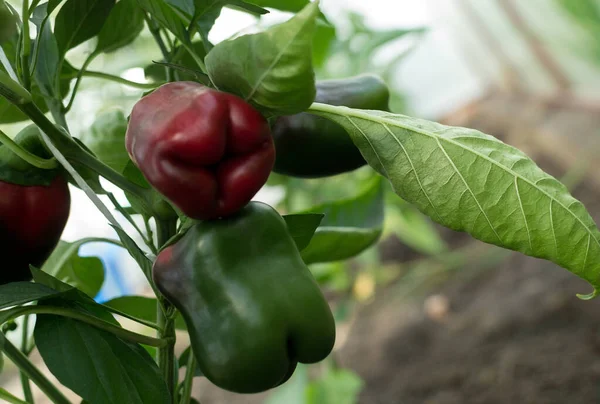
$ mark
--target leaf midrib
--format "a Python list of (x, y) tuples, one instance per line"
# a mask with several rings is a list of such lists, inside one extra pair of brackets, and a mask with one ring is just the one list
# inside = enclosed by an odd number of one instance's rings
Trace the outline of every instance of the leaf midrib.
[[(338, 114), (347, 117), (351, 116), (380, 124), (388, 124), (423, 135), (429, 138), (443, 140), (470, 152), (491, 163), (511, 174), (515, 177), (519, 178), (532, 186), (537, 190), (548, 197), (552, 201), (556, 202), (560, 206), (568, 212), (578, 221), (588, 234), (596, 243), (600, 248), (600, 242), (592, 233), (590, 229), (586, 226), (578, 216), (560, 201), (552, 196), (528, 179), (522, 176), (511, 169), (484, 155), (471, 148), (447, 138), (428, 133), (418, 128), (382, 117), (375, 117), (367, 113), (345, 107), (338, 107), (315, 103), (310, 108), (319, 111), (327, 113), (330, 108), (334, 111), (342, 109), (348, 113), (342, 114)], [(327, 107), (322, 109), (320, 105)]]

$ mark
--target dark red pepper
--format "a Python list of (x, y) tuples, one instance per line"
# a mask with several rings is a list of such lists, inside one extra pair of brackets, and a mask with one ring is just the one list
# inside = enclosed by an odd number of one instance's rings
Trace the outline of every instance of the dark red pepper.
[(24, 186), (0, 181), (0, 256), (4, 257), (0, 277), (0, 285), (11, 282), (31, 280), (31, 275), (29, 264), (40, 267), (51, 253), (57, 244), (63, 231), (69, 216), (70, 206), (70, 195), (67, 183), (63, 176), (57, 176), (49, 186)]
[(126, 136), (126, 147), (132, 159), (153, 186), (189, 217), (196, 219), (209, 219), (233, 214), (247, 204), (267, 180), (275, 161), (275, 150), (268, 123), (260, 113), (237, 96), (215, 90), (194, 82), (176, 82), (166, 84), (141, 99), (133, 108)]

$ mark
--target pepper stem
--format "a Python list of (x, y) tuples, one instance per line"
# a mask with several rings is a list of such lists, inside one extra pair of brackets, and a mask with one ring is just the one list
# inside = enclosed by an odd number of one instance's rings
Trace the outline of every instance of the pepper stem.
[[(176, 337), (175, 332), (175, 325), (174, 321), (176, 310), (163, 296), (157, 296), (157, 323), (159, 327), (158, 337), (162, 339), (166, 339), (170, 342), (165, 346), (161, 347), (157, 352), (157, 361), (166, 383), (172, 398), (172, 403), (175, 403), (175, 376), (174, 361), (175, 355), (174, 350)], [(176, 220), (160, 220), (155, 218), (157, 227), (157, 238), (159, 250), (176, 232)]]

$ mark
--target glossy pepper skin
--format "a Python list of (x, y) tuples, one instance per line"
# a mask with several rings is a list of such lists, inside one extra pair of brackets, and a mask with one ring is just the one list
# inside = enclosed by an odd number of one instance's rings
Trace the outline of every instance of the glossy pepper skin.
[(264, 391), (282, 384), (292, 375), (297, 363), (314, 363), (323, 359), (331, 352), (335, 339), (335, 325), (331, 311), (318, 286), (301, 257), (282, 217), (271, 207), (262, 203), (252, 202), (236, 214), (226, 219), (201, 222), (190, 229), (182, 239), (159, 254), (153, 268), (153, 278), (158, 288), (182, 313), (190, 335), (191, 345), (202, 373), (217, 386), (237, 393), (254, 393)]
[[(295, 115), (278, 117), (271, 126), (277, 154), (273, 171), (290, 176), (308, 178), (317, 178), (335, 175), (357, 169), (367, 163), (344, 129), (338, 124), (321, 117), (307, 113), (301, 113)], [(360, 109), (389, 110), (389, 90), (383, 81), (375, 75), (362, 75), (344, 79), (317, 81), (316, 85), (317, 91), (315, 102)]]
[[(0, 254), (3, 258), (3, 263), (0, 267), (0, 284), (31, 280), (29, 265), (40, 267), (52, 252), (59, 240), (69, 216), (70, 206), (70, 194), (67, 182), (62, 174), (34, 168), (6, 149), (0, 146), (0, 174), (4, 178), (0, 178)], [(48, 157), (36, 136), (30, 129), (26, 128), (15, 138), (16, 142), (29, 151), (43, 157)], [(8, 182), (7, 178), (29, 182), (25, 185)]]
[(247, 204), (266, 181), (274, 164), (275, 152), (268, 124), (258, 111), (236, 96), (211, 89), (194, 82), (176, 82), (166, 84), (141, 99), (133, 108), (126, 135), (126, 147), (131, 157), (149, 182), (161, 193), (188, 216), (195, 219), (209, 219), (233, 214)]

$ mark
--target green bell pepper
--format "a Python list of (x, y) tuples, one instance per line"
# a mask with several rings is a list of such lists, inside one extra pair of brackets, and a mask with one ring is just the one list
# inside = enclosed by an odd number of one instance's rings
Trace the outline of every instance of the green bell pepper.
[[(278, 117), (274, 121), (271, 128), (276, 150), (275, 164), (273, 170), (278, 173), (290, 176), (306, 178), (316, 178), (330, 176), (353, 170), (363, 166), (366, 162), (346, 131), (339, 125), (325, 118), (307, 113), (301, 113), (295, 115)], [(378, 76), (368, 74), (342, 79), (317, 81), (316, 85), (317, 91), (315, 102), (338, 106), (344, 106), (352, 108), (389, 111), (389, 91), (386, 85)]]
[(192, 348), (201, 372), (214, 384), (224, 389), (240, 393), (254, 393), (264, 391), (284, 383), (293, 373), (297, 363), (315, 363), (329, 356), (335, 341), (335, 323), (329, 307), (318, 285), (303, 261), (282, 217), (271, 207), (262, 203), (252, 202), (235, 215), (224, 219), (200, 222), (192, 227), (179, 241), (161, 251), (153, 267), (153, 279), (158, 288), (170, 302), (180, 310), (188, 328)]

